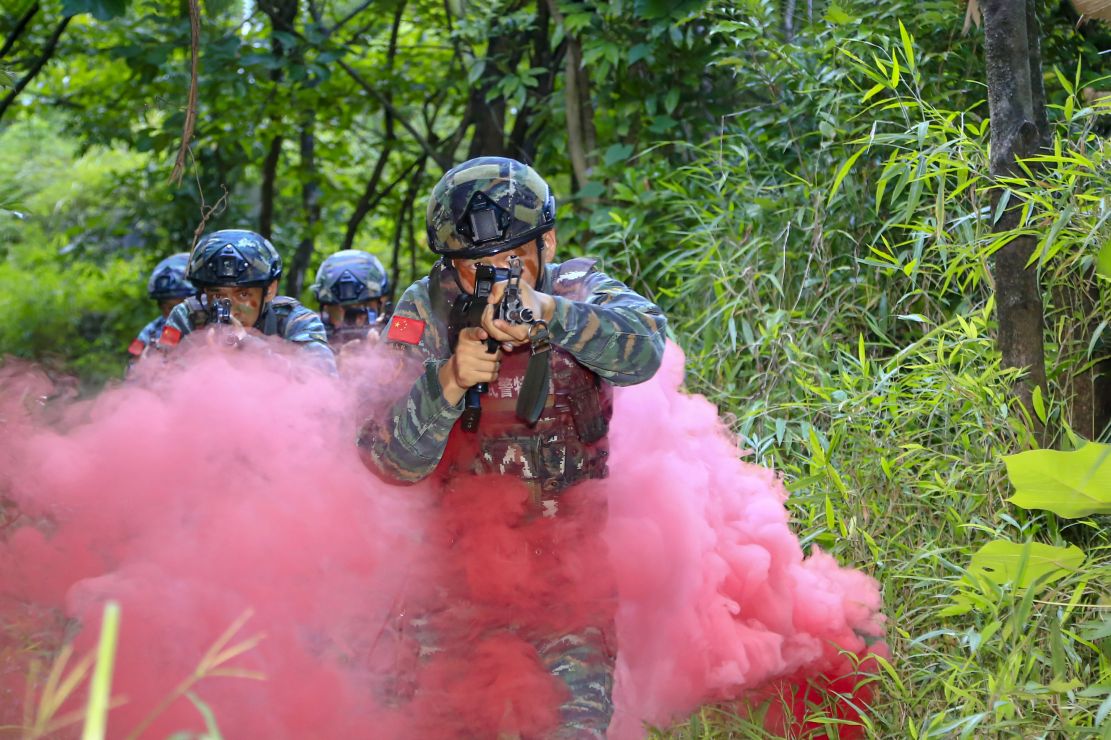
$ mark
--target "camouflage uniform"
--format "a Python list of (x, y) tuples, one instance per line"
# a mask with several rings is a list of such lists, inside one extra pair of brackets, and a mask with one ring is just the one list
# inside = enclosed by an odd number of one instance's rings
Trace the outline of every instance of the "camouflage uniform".
[[(196, 294), (196, 288), (185, 277), (190, 253), (182, 252), (164, 259), (154, 268), (148, 282), (148, 296), (157, 301), (185, 298)], [(166, 318), (160, 315), (146, 325), (132, 342), (127, 350), (136, 360), (159, 338), (166, 322)]]
[(129, 348), (129, 352), (136, 357), (141, 356), (144, 350), (155, 342), (161, 335), (163, 329), (166, 324), (166, 317), (160, 315), (143, 327)]
[[(515, 475), (531, 485), (536, 510), (546, 516), (558, 512), (558, 493), (579, 480), (605, 477), (611, 385), (630, 385), (649, 379), (659, 366), (663, 351), (665, 320), (657, 307), (619, 282), (595, 269), (592, 261), (580, 259), (546, 267), (541, 289), (554, 295), (556, 306), (549, 328), (552, 339), (552, 387), (544, 413), (533, 429), (513, 417), (528, 354), (527, 348), (503, 356), (501, 373), (483, 400), (483, 413), (477, 434), (467, 434), (457, 427), (464, 403), (451, 406), (444, 400), (438, 377), (439, 369), (450, 356), (445, 311), (435, 311), (428, 283), (436, 279), (448, 304), (459, 291), (447, 272), (438, 269), (408, 289), (399, 302), (391, 322), (391, 327), (424, 325), (417, 344), (387, 340), (423, 358), (425, 371), (407, 394), (392, 407), (386, 424), (367, 423), (358, 442), (380, 475), (401, 482), (413, 482), (428, 476), (440, 462), (451, 437), (453, 448), (442, 469), (449, 482), (452, 475), (492, 473)], [(561, 707), (561, 727), (552, 738), (602, 737), (611, 717), (614, 654), (608, 639), (609, 626), (598, 626), (568, 634), (528, 636), (548, 671), (568, 685), (572, 698)], [(576, 425), (576, 411), (585, 423)]]
[[(531, 167), (507, 158), (485, 157), (467, 162), (447, 172), (432, 191), (426, 218), (429, 246), (443, 257), (429, 276), (410, 286), (398, 303), (387, 331), (387, 341), (424, 362), (424, 372), (384, 419), (367, 421), (357, 439), (367, 465), (387, 479), (409, 484), (429, 476), (438, 465), (449, 494), (460, 475), (509, 475), (525, 482), (531, 493), (533, 516), (556, 517), (564, 491), (578, 482), (607, 475), (607, 431), (612, 409), (612, 387), (647, 381), (661, 365), (666, 321), (657, 306), (596, 269), (594, 260), (580, 259), (544, 266), (536, 289), (553, 296), (555, 307), (547, 328), (551, 339), (549, 388), (539, 419), (531, 426), (515, 416), (530, 352), (524, 347), (503, 355), (498, 376), (483, 397), (481, 417), (475, 432), (464, 432), (458, 423), (465, 404), (448, 405), (439, 382), (439, 371), (452, 355), (448, 330), (449, 313), (461, 290), (448, 259), (479, 259), (534, 242), (541, 253), (541, 238), (555, 224), (555, 201), (546, 182)], [(606, 642), (613, 616), (597, 615), (602, 623), (552, 635), (549, 628), (506, 625), (533, 645), (547, 670), (569, 687), (571, 698), (561, 708), (561, 726), (554, 737), (603, 737), (612, 712), (613, 651)], [(590, 518), (597, 526), (604, 517)]]
[[(255, 326), (263, 335), (280, 337), (288, 341), (298, 343), (317, 360), (322, 367), (334, 373), (336, 369), (334, 354), (328, 344), (323, 324), (317, 315), (292, 298), (278, 295), (265, 306)], [(208, 314), (199, 299), (191, 298), (174, 308), (166, 322), (166, 327), (177, 331), (172, 341), (168, 341), (165, 331), (159, 345), (175, 345), (180, 338), (205, 325), (208, 319)]]
[[(656, 306), (616, 280), (595, 269), (593, 260), (579, 259), (546, 267), (540, 290), (554, 295), (555, 308), (549, 328), (553, 346), (553, 389), (538, 428), (543, 429), (545, 420), (553, 415), (574, 416), (583, 394), (573, 393), (586, 385), (597, 389), (601, 414), (608, 421), (610, 386), (642, 383), (653, 376), (662, 358), (666, 320)], [(419, 352), (426, 369), (405, 398), (394, 404), (391, 424), (383, 426), (370, 421), (359, 441), (378, 471), (391, 480), (410, 483), (426, 478), (439, 464), (449, 437), (463, 411), (463, 403), (448, 406), (439, 383), (439, 370), (451, 356), (445, 307), (436, 312), (429, 281), (436, 281), (446, 306), (460, 292), (450, 272), (437, 265), (431, 275), (410, 286), (397, 304), (387, 336), (390, 344)], [(525, 429), (518, 444), (499, 455), (488, 449), (475, 459), (454, 461), (448, 472), (515, 474), (545, 490), (558, 491), (581, 479), (605, 477), (604, 450), (589, 445), (604, 445), (606, 430), (588, 432), (586, 446), (577, 445), (583, 434), (563, 435), (555, 445), (540, 443), (541, 432)], [(484, 420), (491, 408), (514, 407), (520, 387), (513, 365), (527, 359), (528, 351), (524, 349), (503, 356), (501, 375), (484, 400)], [(419, 340), (412, 344), (395, 339), (408, 326), (421, 326)]]

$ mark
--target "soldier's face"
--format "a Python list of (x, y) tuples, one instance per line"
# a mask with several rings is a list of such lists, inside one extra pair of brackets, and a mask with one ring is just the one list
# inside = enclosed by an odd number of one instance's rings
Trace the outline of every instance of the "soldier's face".
[[(510, 259), (515, 256), (520, 259), (522, 267), (522, 282), (532, 286), (536, 284), (540, 268), (540, 263), (535, 240), (504, 252), (488, 257), (473, 260), (453, 259), (452, 264), (459, 277), (460, 284), (466, 292), (474, 292), (476, 273), (476, 265), (482, 263), (501, 268), (508, 268)], [(554, 258), (555, 242), (554, 231), (548, 231), (543, 238), (543, 251), (545, 261), (550, 261)]]
[[(370, 300), (354, 304), (341, 305), (335, 304), (323, 304), (322, 308), (326, 313), (332, 325), (338, 327), (345, 323), (345, 314), (348, 309), (369, 309), (381, 317), (383, 298), (375, 298)], [(360, 312), (355, 319), (355, 326), (362, 326), (366, 325), (367, 317), (365, 313)]]
[(246, 327), (253, 327), (260, 315), (264, 302), (271, 300), (275, 297), (277, 290), (277, 281), (273, 281), (267, 288), (257, 287), (229, 286), (214, 286), (205, 288), (204, 292), (209, 300), (221, 298), (228, 299), (231, 303), (232, 316)]
[(171, 298), (169, 299), (164, 299), (159, 301), (159, 305), (163, 318), (168, 318), (169, 315), (174, 307), (186, 300), (183, 298)]

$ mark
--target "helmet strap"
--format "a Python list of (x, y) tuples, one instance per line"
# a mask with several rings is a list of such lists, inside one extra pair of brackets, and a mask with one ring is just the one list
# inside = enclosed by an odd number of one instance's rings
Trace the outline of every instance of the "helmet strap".
[(543, 233), (541, 236), (537, 237), (535, 241), (537, 249), (538, 269), (534, 288), (540, 292), (545, 274), (545, 269), (543, 253), (544, 248), (543, 241)]

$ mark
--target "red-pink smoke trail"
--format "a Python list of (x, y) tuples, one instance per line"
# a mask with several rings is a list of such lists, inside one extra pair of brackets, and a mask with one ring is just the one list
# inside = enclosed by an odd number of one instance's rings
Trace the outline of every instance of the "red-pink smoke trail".
[(678, 392), (683, 376), (683, 356), (676, 346), (669, 345), (663, 366), (652, 382), (622, 390), (617, 394), (613, 426), (611, 475), (607, 482), (609, 515), (606, 534), (619, 591), (617, 629), (619, 645), (615, 715), (610, 737), (638, 737), (640, 721), (665, 724), (707, 701), (761, 695), (779, 679), (838, 678), (851, 672), (851, 663), (838, 650), (866, 654), (866, 644), (883, 635), (878, 584), (861, 572), (839, 567), (833, 558), (817, 550), (807, 559), (788, 524), (785, 489), (772, 471), (740, 461), (734, 440), (719, 420), (716, 409), (703, 398)]
[[(6, 625), (67, 626), (56, 615), (70, 616), (81, 646), (91, 644), (100, 605), (107, 597), (122, 601), (124, 617), (115, 689), (130, 700), (110, 716), (111, 735), (120, 738), (181, 680), (218, 635), (248, 607), (256, 612), (243, 633), (265, 632), (266, 639), (234, 664), (269, 676), (261, 683), (231, 678), (208, 679), (196, 687), (230, 737), (454, 737), (512, 732), (538, 737), (551, 728), (563, 691), (530, 651), (536, 636), (612, 620), (615, 607), (619, 646), (617, 717), (611, 736), (636, 736), (640, 720), (664, 720), (706, 701), (759, 689), (775, 679), (839, 670), (833, 643), (857, 651), (862, 633), (875, 630), (876, 591), (873, 582), (818, 555), (806, 561), (786, 525), (782, 488), (768, 472), (742, 464), (709, 403), (678, 392), (682, 359), (673, 348), (658, 380), (618, 393), (611, 478), (576, 488), (561, 503), (558, 518), (537, 517), (520, 483), (466, 478), (442, 490), (433, 482), (410, 488), (387, 487), (361, 468), (352, 444), (356, 421), (397, 397), (412, 377), (392, 351), (369, 345), (346, 355), (340, 384), (298, 365), (280, 351), (270, 356), (185, 345), (167, 366), (140, 368), (138, 381), (69, 409), (53, 429), (33, 412), (43, 379), (8, 372), (0, 398), (0, 495), (19, 506), (22, 524), (0, 532), (0, 613)], [(198, 713), (182, 698), (153, 726), (152, 735), (202, 726)], [(22, 663), (6, 662), (0, 722), (17, 716)]]

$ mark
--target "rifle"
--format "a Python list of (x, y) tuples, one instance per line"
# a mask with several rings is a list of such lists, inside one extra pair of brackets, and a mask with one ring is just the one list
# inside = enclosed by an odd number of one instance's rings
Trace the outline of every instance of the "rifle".
[[(461, 293), (451, 308), (448, 323), (449, 347), (454, 351), (461, 331), (466, 328), (481, 326), (482, 317), (495, 283), (505, 280), (507, 284), (501, 300), (493, 307), (495, 319), (501, 319), (515, 325), (526, 324), (542, 328), (535, 339), (530, 331), (530, 337), (533, 341), (533, 356), (544, 360), (544, 375), (537, 381), (543, 384), (543, 399), (547, 394), (547, 331), (544, 322), (536, 321), (532, 311), (522, 305), (520, 290), (522, 268), (519, 257), (510, 257), (508, 268), (498, 268), (482, 263), (477, 264), (474, 293)], [(480, 383), (466, 390), (461, 425), (464, 431), (472, 432), (477, 429), (481, 416), (481, 396), (488, 392), (488, 383)], [(533, 424), (540, 413), (534, 410), (535, 398), (526, 402), (523, 391), (518, 404), (518, 415)], [(498, 352), (499, 342), (493, 339), (486, 339), (486, 352), (492, 354)], [(529, 386), (529, 378), (535, 374), (531, 358), (524, 383)], [(536, 357), (543, 352), (543, 358)]]

